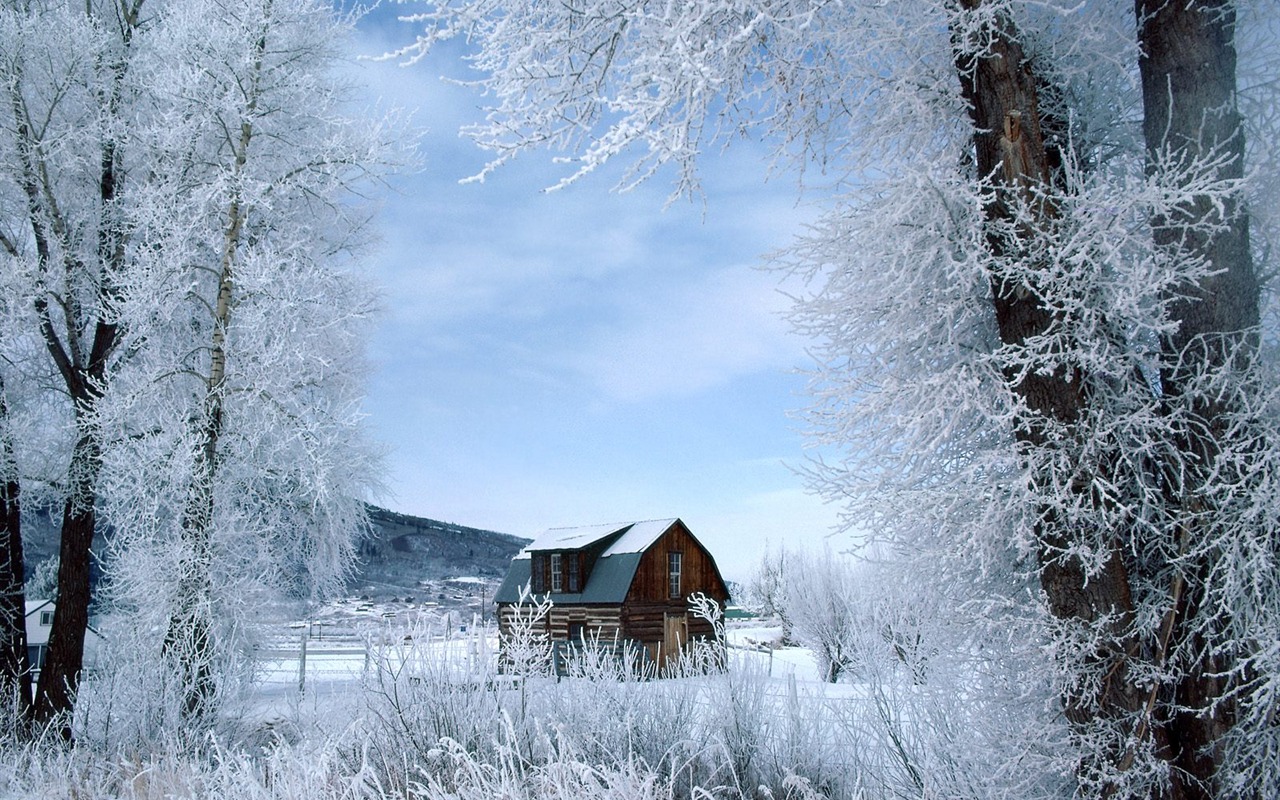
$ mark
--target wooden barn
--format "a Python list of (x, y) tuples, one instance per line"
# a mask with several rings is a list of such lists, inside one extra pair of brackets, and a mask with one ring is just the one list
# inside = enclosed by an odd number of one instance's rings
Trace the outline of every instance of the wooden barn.
[(500, 633), (506, 636), (525, 587), (538, 598), (549, 595), (553, 604), (544, 623), (551, 642), (578, 642), (596, 637), (602, 642), (621, 642), (641, 646), (649, 662), (662, 665), (692, 638), (711, 637), (711, 623), (691, 613), (688, 597), (700, 592), (723, 606), (728, 601), (728, 589), (711, 555), (679, 518), (583, 527), (552, 529), (541, 534), (515, 558), (496, 596)]

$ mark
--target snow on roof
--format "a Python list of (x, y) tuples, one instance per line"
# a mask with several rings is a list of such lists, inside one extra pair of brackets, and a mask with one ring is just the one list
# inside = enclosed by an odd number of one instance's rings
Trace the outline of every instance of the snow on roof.
[(604, 552), (604, 557), (624, 553), (639, 553), (645, 550), (675, 523), (678, 519), (669, 519), (641, 521), (631, 525), (629, 529)]
[(637, 553), (645, 550), (676, 522), (676, 518), (622, 523), (614, 523), (577, 527), (549, 529), (536, 537), (516, 558), (527, 558), (529, 553), (534, 551), (579, 549), (614, 535), (621, 534), (617, 540), (603, 553), (602, 557), (625, 553)]
[(587, 546), (594, 542), (627, 528), (632, 523), (616, 523), (577, 527), (553, 528), (538, 535), (524, 550), (528, 551), (575, 549)]

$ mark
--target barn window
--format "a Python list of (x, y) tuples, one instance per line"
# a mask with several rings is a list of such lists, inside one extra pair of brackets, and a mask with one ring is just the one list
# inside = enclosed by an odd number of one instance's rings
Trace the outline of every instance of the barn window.
[(558, 593), (563, 591), (562, 556), (558, 553), (554, 553), (550, 555), (550, 574), (551, 592)]
[(531, 583), (531, 591), (535, 593), (544, 593), (548, 591), (549, 578), (548, 577), (548, 559), (546, 555), (539, 554), (532, 557), (533, 573)]
[(52, 625), (54, 613), (50, 610), (41, 611), (39, 625), (48, 627)]
[(573, 553), (568, 553), (566, 557), (567, 583), (567, 591), (571, 593), (576, 593), (581, 590), (580, 583), (580, 571), (579, 554), (575, 552)]
[(668, 559), (669, 596), (672, 598), (679, 598), (682, 596), (681, 587), (682, 553), (678, 552), (668, 552)]

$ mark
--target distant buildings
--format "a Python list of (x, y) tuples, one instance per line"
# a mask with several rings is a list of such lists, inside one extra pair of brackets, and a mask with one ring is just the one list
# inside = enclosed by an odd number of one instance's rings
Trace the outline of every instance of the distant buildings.
[[(37, 677), (44, 663), (56, 608), (53, 600), (27, 600), (25, 606), (25, 623), (28, 657), (33, 676)], [(85, 667), (91, 666), (96, 658), (98, 647), (102, 640), (101, 634), (90, 625), (86, 633), (85, 650)]]

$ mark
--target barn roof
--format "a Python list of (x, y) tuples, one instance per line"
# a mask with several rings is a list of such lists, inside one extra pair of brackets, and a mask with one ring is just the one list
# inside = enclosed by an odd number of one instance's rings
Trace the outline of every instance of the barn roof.
[(678, 518), (665, 519), (564, 528), (549, 529), (541, 534), (525, 547), (523, 555), (537, 551), (561, 551), (585, 548), (611, 537), (617, 537), (601, 556), (605, 557), (625, 553), (641, 553), (675, 524)]
[(605, 548), (593, 566), (581, 593), (555, 593), (551, 595), (553, 602), (561, 604), (620, 603), (625, 599), (644, 552), (679, 520), (670, 519), (551, 529), (540, 534), (515, 557), (505, 579), (495, 594), (495, 603), (518, 603), (523, 588), (529, 584), (531, 577), (531, 553), (541, 551), (575, 551), (603, 544)]

